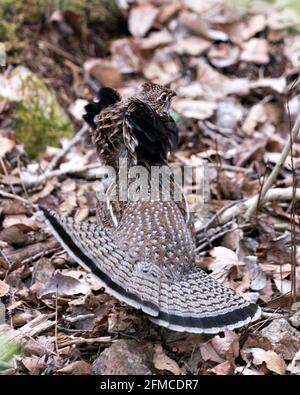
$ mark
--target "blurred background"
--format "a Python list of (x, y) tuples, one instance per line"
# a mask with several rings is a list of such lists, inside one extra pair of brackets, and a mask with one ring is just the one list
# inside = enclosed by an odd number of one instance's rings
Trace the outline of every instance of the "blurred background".
[[(3, 99), (0, 114), (2, 134), (9, 136), (12, 132), (19, 142), (24, 144), (26, 153), (35, 160), (44, 152), (46, 146), (58, 146), (61, 135), (69, 138), (80, 125), (81, 110), (86, 100), (91, 100), (100, 86), (112, 86), (125, 95), (133, 94), (137, 86), (146, 79), (157, 82), (165, 83), (175, 78), (183, 71), (187, 72), (187, 76), (177, 80), (173, 85), (179, 96), (173, 108), (176, 120), (184, 124), (183, 145), (199, 150), (206, 147), (202, 132), (209, 137), (211, 132), (223, 141), (233, 132), (238, 142), (238, 135), (249, 137), (261, 127), (271, 135), (275, 125), (284, 133), (286, 122), (284, 107), (290, 85), (296, 79), (299, 72), (299, 53), (300, 1), (251, 1), (209, 0), (204, 2), (188, 0), (168, 0), (138, 1), (116, 0), (16, 0), (2, 0), (0, 6), (0, 42), (6, 53), (6, 66), (1, 68), (1, 95)], [(299, 109), (296, 83), (289, 98), (292, 118)], [(43, 96), (43, 88), (46, 92), (47, 100)], [(217, 132), (207, 121), (216, 126)]]

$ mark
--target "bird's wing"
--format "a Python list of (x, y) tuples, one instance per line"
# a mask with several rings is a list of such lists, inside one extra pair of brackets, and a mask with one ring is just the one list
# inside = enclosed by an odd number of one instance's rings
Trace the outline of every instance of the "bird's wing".
[(121, 96), (117, 91), (112, 88), (106, 87), (99, 89), (97, 96), (98, 101), (89, 103), (85, 107), (86, 112), (83, 116), (83, 118), (90, 126), (94, 127), (96, 126), (95, 121), (95, 116), (99, 114), (103, 109), (115, 104), (121, 100)]
[(166, 161), (168, 152), (177, 144), (178, 134), (178, 129), (174, 120), (169, 116), (162, 117), (158, 115), (152, 107), (138, 99), (134, 98), (130, 102), (125, 113), (125, 117), (127, 124), (130, 129), (131, 133), (136, 141), (137, 155), (145, 160), (149, 160), (153, 163), (158, 162), (158, 163)]

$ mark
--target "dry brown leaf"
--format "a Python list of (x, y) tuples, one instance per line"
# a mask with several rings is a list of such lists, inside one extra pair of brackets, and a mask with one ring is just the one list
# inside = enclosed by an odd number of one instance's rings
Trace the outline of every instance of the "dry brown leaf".
[(0, 280), (0, 298), (4, 296), (8, 293), (10, 288), (8, 284), (7, 284), (3, 281)]
[(14, 141), (5, 137), (0, 135), (0, 158), (4, 158), (4, 156), (15, 148), (16, 145)]
[(25, 225), (29, 228), (27, 229), (35, 230), (39, 227), (37, 225), (33, 219), (27, 217), (26, 215), (19, 214), (17, 215), (6, 215), (2, 224), (2, 226), (4, 229), (16, 225)]
[(290, 325), (286, 319), (282, 318), (273, 321), (266, 327), (262, 329), (262, 335), (270, 341), (273, 346), (273, 350), (283, 358), (283, 359), (291, 361), (294, 357), (297, 352), (300, 348), (300, 335), (298, 331)]
[(215, 100), (223, 98), (227, 95), (227, 84), (229, 84), (230, 79), (220, 73), (213, 68), (203, 59), (197, 59), (196, 65), (197, 69), (197, 79), (202, 85), (204, 93), (204, 98), (209, 101), (210, 100)]
[(194, 98), (200, 98), (203, 96), (204, 92), (201, 83), (197, 81), (193, 81), (187, 85), (180, 86), (177, 90), (177, 93), (179, 97), (184, 97), (196, 99)]
[(198, 56), (200, 55), (207, 50), (210, 46), (210, 42), (204, 39), (198, 37), (190, 36), (189, 37), (183, 38), (178, 39), (176, 43), (173, 47), (175, 51), (176, 52), (181, 55), (185, 54), (193, 56)]
[(93, 371), (92, 366), (88, 363), (84, 361), (76, 361), (60, 369), (55, 372), (56, 375), (92, 375)]
[(268, 44), (267, 40), (259, 38), (254, 38), (244, 43), (242, 53), (241, 51), (240, 59), (248, 63), (262, 64), (266, 64), (270, 61), (268, 50), (269, 52)]
[(184, 99), (180, 99), (175, 101), (173, 106), (176, 111), (184, 116), (188, 118), (192, 118), (202, 120), (210, 118), (213, 114), (217, 106), (216, 102), (211, 102), (198, 100)]
[(266, 28), (267, 23), (265, 15), (261, 14), (259, 14), (251, 17), (247, 22), (242, 32), (242, 36), (243, 40), (248, 40), (252, 37), (256, 35), (258, 33), (262, 31)]
[(168, 81), (178, 75), (182, 67), (182, 66), (178, 58), (175, 57), (173, 51), (169, 50), (171, 49), (167, 47), (156, 50), (154, 55), (144, 68), (143, 71), (146, 78), (153, 81), (164, 83)]
[(158, 47), (164, 46), (173, 42), (173, 36), (166, 30), (162, 30), (160, 31), (151, 33), (148, 38), (144, 38), (139, 40), (138, 45), (141, 50), (152, 50), (157, 48)]
[(231, 66), (237, 63), (239, 59), (240, 51), (238, 47), (229, 45), (230, 44), (224, 43), (219, 44), (221, 45), (215, 46), (211, 46), (210, 50), (208, 52), (208, 57), (212, 65), (218, 68), (222, 68)]
[(139, 42), (135, 39), (121, 38), (123, 39), (114, 40), (111, 44), (111, 50), (113, 59), (115, 63), (118, 67), (119, 71), (124, 74), (131, 73), (135, 73), (141, 71), (141, 67), (142, 63), (141, 55), (139, 51)]
[(45, 362), (46, 356), (39, 357), (37, 356), (32, 356), (30, 357), (26, 357), (22, 358), (22, 362), (31, 375), (37, 375), (41, 373), (45, 368), (46, 370), (47, 365), (46, 360)]
[(84, 68), (85, 72), (89, 74), (90, 76), (94, 78), (103, 86), (109, 86), (114, 88), (118, 88), (121, 84), (122, 80), (122, 77), (118, 68), (114, 62), (110, 60), (106, 59), (88, 59), (84, 64)]
[(271, 351), (266, 351), (262, 349), (258, 348), (254, 348), (249, 350), (247, 350), (252, 352), (253, 358), (253, 363), (259, 365), (263, 363), (265, 363), (267, 368), (271, 371), (276, 373), (280, 375), (284, 375), (286, 372), (287, 367), (282, 357), (280, 356), (275, 352), (270, 350)]
[(299, 350), (294, 357), (291, 363), (288, 365), (287, 370), (293, 374), (298, 375), (300, 375), (300, 348)]
[(85, 294), (89, 291), (89, 287), (84, 283), (81, 282), (73, 277), (69, 276), (63, 275), (58, 271), (46, 284), (44, 288), (40, 293), (40, 297), (48, 296), (54, 294), (62, 295), (71, 296), (79, 294)]
[(259, 104), (254, 105), (250, 110), (242, 126), (242, 130), (248, 135), (252, 135), (258, 124), (261, 124), (267, 121), (267, 113), (265, 108), (264, 105), (259, 103)]
[(225, 330), (223, 335), (225, 336), (221, 337), (218, 335), (214, 337), (211, 341), (211, 343), (214, 349), (218, 354), (219, 355), (225, 359), (230, 359), (228, 358), (233, 357), (233, 359), (237, 358), (239, 354), (239, 335), (233, 331), (229, 330)]
[(162, 371), (168, 371), (174, 374), (175, 375), (179, 375), (181, 374), (181, 370), (176, 362), (172, 359), (166, 355), (160, 344), (156, 344), (154, 347), (154, 351), (153, 362), (155, 368)]
[(203, 18), (199, 15), (189, 12), (182, 12), (180, 16), (180, 20), (184, 27), (185, 27), (190, 31), (196, 35), (202, 36), (207, 39), (219, 41), (228, 41), (228, 35), (226, 32), (212, 27), (207, 19)]
[(183, 0), (183, 3), (185, 7), (199, 14), (203, 14), (210, 11), (214, 6), (219, 6), (220, 4), (220, 0), (211, 0), (206, 2), (204, 1), (187, 0)]
[(158, 17), (157, 19), (159, 23), (163, 25), (173, 17), (176, 13), (182, 9), (182, 7), (181, 0), (173, 0), (160, 8), (160, 12)]
[(227, 276), (228, 272), (231, 268), (240, 265), (237, 254), (233, 251), (225, 247), (220, 246), (218, 247), (214, 247), (210, 253), (214, 260), (209, 263), (208, 269), (212, 271), (212, 276), (216, 278), (220, 281), (224, 281)]
[(213, 368), (212, 369), (208, 369), (208, 371), (217, 375), (233, 375), (235, 367), (231, 362), (232, 361), (226, 361), (222, 363), (217, 365)]
[(135, 37), (143, 37), (151, 28), (157, 17), (159, 13), (159, 9), (150, 4), (144, 4), (131, 8), (128, 19), (128, 27), (131, 34)]
[(300, 66), (300, 42), (299, 37), (300, 36), (296, 35), (294, 36), (290, 36), (285, 38), (285, 40), (284, 53), (291, 62), (294, 67), (296, 68)]

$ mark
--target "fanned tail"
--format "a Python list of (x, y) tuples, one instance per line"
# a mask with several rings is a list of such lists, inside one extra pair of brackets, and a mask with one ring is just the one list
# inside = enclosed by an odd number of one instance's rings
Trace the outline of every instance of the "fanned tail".
[(91, 272), (96, 276), (101, 285), (105, 287), (107, 292), (127, 304), (143, 311), (149, 315), (151, 320), (160, 325), (176, 331), (183, 331), (195, 333), (217, 333), (226, 329), (232, 329), (241, 327), (258, 318), (260, 313), (259, 307), (237, 295), (231, 290), (224, 287), (201, 269), (195, 269), (171, 278), (165, 274), (163, 270), (148, 262), (144, 262), (129, 255), (124, 244), (120, 245), (111, 229), (100, 228), (95, 224), (87, 222), (78, 222), (70, 218), (66, 218), (44, 208), (40, 207), (49, 223), (53, 234), (67, 251), (82, 267)]

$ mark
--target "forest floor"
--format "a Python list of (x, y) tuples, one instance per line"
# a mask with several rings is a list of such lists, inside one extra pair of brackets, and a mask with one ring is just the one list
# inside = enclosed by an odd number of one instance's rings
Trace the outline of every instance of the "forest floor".
[[(250, 198), (261, 195), (267, 179), (280, 160), (300, 111), (300, 11), (295, 0), (280, 8), (279, 2), (162, 0), (126, 2), (76, 0), (57, 3), (34, 0), (18, 1), (5, 0), (0, 7), (0, 41), (5, 43), (6, 57), (0, 44), (0, 369), (3, 374), (164, 374), (243, 375), (300, 374), (300, 271), (299, 214), (300, 139), (294, 138), (293, 149), (279, 169), (265, 198), (259, 199), (258, 207)], [(197, 166), (206, 163), (209, 191), (205, 211), (194, 215), (197, 229), (220, 208), (233, 205), (219, 216), (219, 224), (230, 224), (230, 231), (209, 244), (199, 254), (201, 266), (239, 294), (262, 306), (262, 319), (239, 330), (212, 335), (177, 333), (152, 324), (141, 312), (127, 306), (105, 293), (96, 281), (73, 261), (50, 234), (36, 205), (41, 204), (77, 219), (95, 221), (96, 190), (101, 168), (81, 118), (83, 105), (93, 99), (99, 86), (112, 86), (128, 97), (146, 80), (165, 83), (173, 79), (172, 88), (178, 92), (171, 111), (180, 129), (180, 144), (170, 160), (184, 165)], [(79, 139), (69, 146), (74, 134), (80, 130)]]

